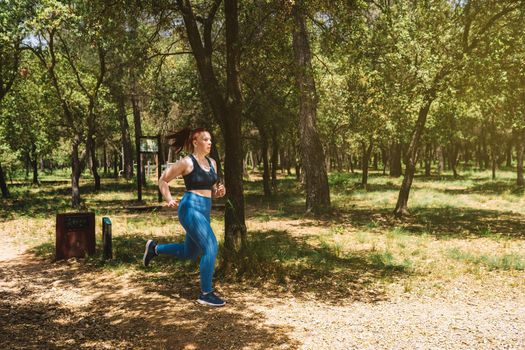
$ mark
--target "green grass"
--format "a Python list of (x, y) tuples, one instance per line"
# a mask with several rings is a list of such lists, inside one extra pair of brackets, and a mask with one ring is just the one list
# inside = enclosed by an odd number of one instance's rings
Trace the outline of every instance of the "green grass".
[[(332, 173), (330, 178), (332, 209), (317, 218), (304, 214), (304, 188), (292, 177), (280, 178), (272, 198), (263, 197), (261, 180), (245, 182), (246, 216), (250, 228), (245, 252), (234, 271), (217, 270), (217, 276), (226, 281), (245, 281), (251, 285), (282, 288), (299, 293), (306, 291), (327, 299), (326, 290), (338, 290), (331, 297), (399, 281), (406, 292), (416, 291), (419, 279), (451, 279), (462, 274), (482, 275), (485, 270), (511, 273), (524, 270), (525, 256), (519, 253), (523, 247), (523, 217), (525, 213), (525, 198), (515, 189), (513, 172), (500, 172), (496, 181), (490, 180), (490, 172), (462, 172), (460, 179), (451, 176), (429, 177), (416, 176), (408, 204), (412, 215), (401, 220), (394, 218), (391, 213), (396, 201), (401, 178), (393, 179), (372, 171), (367, 189), (359, 187), (360, 174)], [(88, 178), (82, 182), (81, 191), (85, 210), (94, 211), (97, 216), (97, 254), (84, 260), (86, 265), (95, 269), (118, 271), (132, 271), (145, 280), (169, 286), (181, 278), (196, 279), (198, 262), (181, 262), (168, 257), (159, 257), (149, 270), (140, 267), (145, 239), (152, 238), (162, 242), (183, 241), (184, 233), (174, 212), (151, 210), (143, 212), (127, 212), (126, 207), (136, 205), (135, 183), (105, 178), (102, 182), (102, 191), (96, 193)], [(39, 187), (24, 185), (12, 187), (13, 197), (3, 202), (0, 214), (0, 229), (31, 247), (34, 254), (47, 259), (54, 259), (54, 217), (56, 213), (70, 211), (69, 203), (70, 191), (67, 183), (45, 184)], [(106, 261), (101, 257), (100, 220), (103, 215), (112, 218), (114, 237), (114, 259)], [(219, 239), (218, 269), (223, 261), (223, 212), (213, 212), (212, 225)], [(156, 188), (151, 183), (145, 190), (145, 204), (156, 204)], [(181, 194), (178, 182), (174, 193)]]
[(481, 265), (485, 266), (490, 270), (525, 270), (525, 255), (523, 254), (514, 253), (498, 255), (479, 255), (464, 251), (458, 248), (453, 248), (448, 251), (448, 256), (454, 260), (463, 261), (476, 265)]
[(377, 267), (386, 269), (391, 270), (398, 270), (403, 271), (409, 269), (412, 265), (411, 259), (404, 259), (401, 261), (397, 261), (392, 252), (388, 250), (384, 251), (370, 254), (370, 259), (373, 264)]

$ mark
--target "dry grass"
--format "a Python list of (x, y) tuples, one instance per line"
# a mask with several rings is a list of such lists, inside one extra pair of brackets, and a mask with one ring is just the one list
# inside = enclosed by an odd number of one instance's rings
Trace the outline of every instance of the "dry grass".
[[(470, 173), (460, 179), (446, 178), (416, 178), (410, 201), (411, 216), (402, 220), (395, 219), (391, 214), (400, 180), (372, 174), (367, 192), (355, 185), (360, 177), (347, 174), (331, 174), (333, 210), (319, 218), (304, 216), (302, 188), (294, 179), (285, 178), (279, 181), (277, 195), (271, 199), (263, 198), (260, 180), (246, 183), (247, 219), (249, 249), (242, 268), (230, 276), (217, 271), (217, 287), (238, 305), (213, 319), (191, 306), (198, 280), (198, 268), (194, 262), (178, 262), (166, 257), (158, 258), (150, 269), (141, 268), (141, 256), (146, 239), (154, 238), (161, 242), (182, 241), (184, 233), (173, 210), (157, 209), (140, 212), (128, 211), (128, 207), (136, 205), (133, 184), (104, 179), (102, 193), (95, 193), (90, 186), (83, 185), (84, 210), (96, 211), (98, 241), (100, 246), (101, 218), (109, 215), (113, 224), (114, 261), (102, 261), (100, 254), (85, 260), (53, 263), (55, 213), (68, 210), (69, 191), (66, 184), (45, 185), (39, 188), (19, 186), (13, 192), (15, 196), (6, 202), (0, 214), (0, 230), (3, 234), (0, 260), (25, 273), (10, 277), (0, 290), (6, 300), (16, 299), (20, 314), (34, 310), (56, 314), (56, 322), (49, 324), (39, 319), (34, 322), (53, 334), (53, 342), (36, 331), (51, 346), (75, 348), (79, 343), (73, 338), (63, 338), (53, 330), (84, 327), (83, 319), (87, 316), (104, 327), (115, 327), (120, 333), (112, 338), (85, 332), (84, 348), (123, 347), (147, 347), (133, 330), (145, 326), (161, 340), (163, 336), (150, 325), (163, 324), (162, 332), (172, 332), (182, 327), (185, 339), (168, 336), (168, 341), (181, 348), (213, 348), (213, 333), (198, 341), (189, 336), (203, 321), (220, 334), (224, 322), (243, 326), (240, 338), (228, 337), (231, 348), (268, 348), (267, 338), (273, 348), (296, 348), (300, 343), (288, 336), (293, 333), (293, 322), (277, 326), (265, 323), (261, 309), (269, 317), (285, 317), (280, 315), (271, 316), (274, 303), (286, 296), (303, 305), (315, 300), (316, 304), (342, 308), (361, 302), (375, 304), (385, 302), (417, 303), (421, 300), (455, 300), (490, 301), (502, 295), (519, 300), (525, 292), (525, 255), (523, 194), (513, 186), (512, 174), (506, 173), (496, 181), (490, 181), (488, 173)], [(148, 312), (147, 303), (179, 311), (186, 323), (166, 321)], [(215, 210), (212, 214), (212, 226), (222, 246), (223, 239), (223, 214)], [(12, 344), (16, 347), (30, 323), (25, 319), (16, 319), (21, 328), (12, 328)], [(145, 191), (146, 205), (157, 205), (155, 188), (151, 185)], [(0, 303), (0, 312), (9, 306)], [(256, 295), (257, 302), (250, 301)]]

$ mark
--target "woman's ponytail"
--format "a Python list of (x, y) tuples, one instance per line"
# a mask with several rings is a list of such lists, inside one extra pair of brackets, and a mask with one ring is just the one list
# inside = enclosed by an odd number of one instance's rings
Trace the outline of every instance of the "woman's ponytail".
[(166, 137), (170, 146), (174, 148), (176, 154), (180, 153), (183, 150), (193, 152), (193, 146), (192, 142), (195, 137), (202, 132), (206, 132), (208, 131), (204, 128), (191, 129), (190, 127), (186, 127), (186, 128), (168, 135)]
[(189, 148), (189, 144), (191, 144), (191, 139), (192, 129), (188, 127), (168, 135), (166, 137), (170, 146), (174, 148), (176, 154), (180, 153), (182, 150), (186, 150)]

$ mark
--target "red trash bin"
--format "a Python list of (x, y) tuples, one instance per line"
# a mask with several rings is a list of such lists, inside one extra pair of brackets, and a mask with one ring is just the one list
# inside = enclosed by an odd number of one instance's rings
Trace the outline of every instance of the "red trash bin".
[(84, 258), (87, 255), (93, 255), (95, 252), (95, 213), (64, 213), (56, 215), (56, 249), (55, 254), (56, 260), (67, 259), (74, 257)]

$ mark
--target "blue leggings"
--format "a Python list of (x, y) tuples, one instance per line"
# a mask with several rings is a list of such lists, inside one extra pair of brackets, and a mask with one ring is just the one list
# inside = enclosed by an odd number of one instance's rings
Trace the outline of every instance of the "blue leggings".
[(207, 293), (213, 291), (212, 284), (212, 279), (218, 247), (216, 238), (210, 224), (211, 199), (191, 192), (185, 192), (179, 205), (178, 212), (179, 220), (186, 232), (185, 242), (183, 243), (157, 245), (156, 249), (158, 254), (165, 254), (174, 256), (180, 259), (195, 259), (200, 255), (200, 280), (202, 292)]

